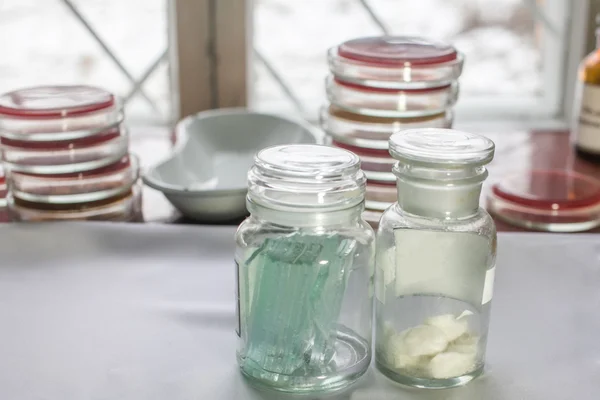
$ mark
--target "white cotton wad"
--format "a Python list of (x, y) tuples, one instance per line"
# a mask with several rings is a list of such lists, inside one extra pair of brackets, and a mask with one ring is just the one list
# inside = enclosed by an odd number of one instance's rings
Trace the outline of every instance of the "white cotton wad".
[(478, 350), (478, 345), (479, 341), (478, 337), (466, 334), (457, 339), (452, 343), (449, 346), (447, 350), (449, 352), (456, 352), (461, 353), (476, 354)]
[(436, 327), (442, 330), (446, 336), (448, 342), (452, 342), (467, 332), (468, 326), (468, 322), (466, 318), (457, 319), (454, 315), (450, 314), (443, 315), (432, 317), (426, 320), (426, 324)]
[(426, 376), (436, 379), (442, 379), (460, 376), (470, 372), (475, 368), (477, 360), (479, 338), (468, 331), (468, 315), (463, 315), (458, 318), (451, 314), (447, 314), (429, 318), (421, 325), (396, 333), (391, 325), (386, 325), (384, 329), (386, 349), (386, 358), (391, 367), (403, 371), (408, 374), (416, 374), (421, 377)]
[(404, 345), (406, 349), (406, 354), (414, 357), (435, 355), (445, 350), (449, 342), (444, 332), (440, 329), (434, 326), (425, 325), (422, 325), (409, 329), (404, 337)]
[(472, 353), (444, 352), (433, 357), (429, 364), (429, 371), (432, 378), (441, 379), (455, 377), (463, 375), (471, 371), (474, 367), (476, 354)]
[(410, 330), (404, 330), (406, 331), (391, 335), (388, 339), (388, 346), (387, 344), (389, 362), (397, 369), (409, 369), (407, 370), (417, 369), (422, 367), (423, 361), (421, 357), (409, 355), (405, 339)]

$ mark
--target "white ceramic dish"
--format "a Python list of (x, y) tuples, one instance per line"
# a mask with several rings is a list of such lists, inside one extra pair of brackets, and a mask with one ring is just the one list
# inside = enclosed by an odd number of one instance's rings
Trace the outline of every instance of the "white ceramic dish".
[(319, 129), (302, 120), (260, 113), (242, 109), (221, 109), (202, 112), (184, 119), (177, 124), (178, 143), (173, 153), (168, 159), (149, 169), (143, 177), (144, 182), (149, 186), (162, 192), (171, 203), (185, 216), (199, 221), (212, 222), (219, 222), (238, 219), (247, 214), (245, 202), (247, 187), (247, 171), (252, 166), (255, 153), (259, 150), (269, 146), (296, 143), (321, 143), (323, 135)]

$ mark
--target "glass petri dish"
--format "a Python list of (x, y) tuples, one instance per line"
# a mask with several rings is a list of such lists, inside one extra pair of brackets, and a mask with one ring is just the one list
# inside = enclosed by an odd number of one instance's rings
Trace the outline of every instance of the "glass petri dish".
[(0, 200), (3, 199), (5, 199), (7, 191), (6, 177), (5, 176), (4, 171), (2, 167), (0, 167)]
[(334, 105), (323, 107), (321, 111), (320, 123), (322, 128), (331, 139), (339, 143), (369, 149), (387, 150), (390, 136), (395, 132), (408, 129), (429, 128), (451, 128), (453, 121), (453, 114), (451, 110), (447, 110), (441, 113), (417, 117), (392, 118), (371, 116), (354, 113)]
[(141, 212), (142, 208), (141, 203), (142, 201), (140, 184), (135, 184), (130, 191), (120, 195), (100, 201), (78, 204), (75, 208), (72, 204), (62, 205), (52, 205), (28, 202), (14, 197), (13, 195), (9, 196), (8, 203), (10, 216), (13, 221), (22, 222), (65, 221), (91, 220), (98, 221), (110, 221), (133, 222), (139, 221), (143, 218)]
[(393, 184), (385, 184), (369, 181), (368, 180), (366, 190), (366, 201), (365, 206), (367, 209), (385, 211), (390, 206), (397, 201), (397, 187)]
[(8, 194), (6, 181), (4, 173), (2, 168), (0, 166), (0, 222), (8, 222), (10, 219), (8, 214), (7, 201), (7, 196)]
[(330, 145), (350, 151), (358, 156), (361, 162), (361, 168), (369, 180), (388, 182), (395, 182), (396, 178), (392, 171), (394, 166), (397, 161), (391, 158), (387, 150), (367, 149), (363, 149), (359, 147), (352, 146), (334, 141), (332, 141)]
[(487, 197), (487, 209), (499, 218), (513, 225), (530, 229), (553, 232), (574, 232), (590, 230), (600, 225), (600, 182), (594, 178), (575, 172), (563, 170), (534, 170), (524, 173), (518, 173), (508, 176), (498, 183), (493, 185)]
[(14, 140), (29, 141), (42, 141), (49, 142), (59, 140), (71, 140), (94, 136), (106, 130), (118, 127), (123, 120), (122, 104), (112, 93), (96, 87), (79, 85), (77, 86), (41, 86), (23, 89), (7, 93), (0, 96), (0, 136)]
[(129, 141), (127, 130), (122, 125), (92, 137), (51, 142), (32, 142), (15, 140), (7, 138), (0, 139), (2, 157), (6, 166), (9, 170), (36, 174), (52, 174), (73, 173), (97, 169), (115, 163), (127, 154)]
[(462, 72), (464, 56), (452, 46), (444, 43), (431, 41), (423, 38), (404, 36), (378, 36), (353, 39), (329, 50), (328, 55), (329, 68), (336, 77), (344, 81), (375, 88), (413, 89), (439, 87), (449, 84), (458, 79)]
[(434, 88), (412, 89), (401, 89), (373, 88), (343, 81), (339, 79), (329, 76), (326, 83), (327, 96), (330, 103), (338, 107), (357, 114), (379, 117), (419, 117), (431, 115), (437, 115), (454, 106), (458, 99), (458, 86), (457, 82)]
[(133, 185), (139, 180), (139, 162), (137, 157), (133, 155), (128, 155), (111, 165), (95, 170), (76, 173), (48, 175), (40, 175), (18, 172), (11, 172), (11, 189), (14, 196), (19, 199), (36, 203), (59, 204), (72, 204), (99, 201), (117, 196), (130, 191)]

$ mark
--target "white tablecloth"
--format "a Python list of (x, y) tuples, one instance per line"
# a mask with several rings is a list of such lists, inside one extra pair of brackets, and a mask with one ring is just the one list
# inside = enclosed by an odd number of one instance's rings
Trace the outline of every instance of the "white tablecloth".
[[(81, 223), (77, 224), (6, 225), (0, 228), (0, 400), (195, 400), (284, 399), (291, 396), (258, 392), (248, 387), (239, 374), (235, 362), (235, 327), (233, 243), (234, 227), (215, 227)], [(595, 400), (600, 399), (600, 235), (501, 234), (486, 375), (465, 387), (442, 391), (419, 391), (397, 388), (373, 370), (354, 388), (333, 398), (359, 400), (409, 399), (492, 400)]]

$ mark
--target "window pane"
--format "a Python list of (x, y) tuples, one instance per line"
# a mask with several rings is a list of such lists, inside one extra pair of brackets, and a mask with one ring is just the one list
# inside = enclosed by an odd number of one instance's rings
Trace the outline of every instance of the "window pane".
[[(391, 34), (404, 35), (418, 35), (451, 42), (466, 55), (465, 69), (461, 78), (461, 100), (471, 98), (505, 96), (536, 99), (544, 95), (544, 87), (559, 87), (560, 82), (543, 83), (541, 37), (546, 35), (546, 46), (558, 46), (559, 41), (547, 36), (551, 30), (541, 28), (545, 10), (536, 8), (533, 2), (517, 0), (417, 0), (306, 0), (300, 1), (278, 0), (255, 0), (254, 45), (256, 49), (312, 115), (325, 100), (324, 79), (327, 73), (326, 49), (351, 38), (382, 34), (382, 28)], [(254, 105), (259, 108), (283, 108), (287, 111), (294, 109), (293, 103), (279, 87), (277, 81), (260, 60), (255, 60), (255, 91), (251, 94)]]
[[(171, 108), (169, 103), (167, 58), (157, 63), (167, 46), (167, 33), (166, 0), (72, 0), (71, 2), (128, 72), (124, 73), (110, 57), (66, 3), (61, 0), (0, 0), (0, 46), (2, 53), (0, 60), (0, 93), (23, 87), (46, 84), (89, 84), (103, 87), (121, 96), (131, 96), (127, 109), (129, 119), (157, 122), (164, 122), (170, 118)], [(142, 85), (146, 98), (138, 92), (131, 94), (135, 82), (146, 73), (149, 77)], [(157, 65), (152, 73), (148, 73), (150, 67)]]

